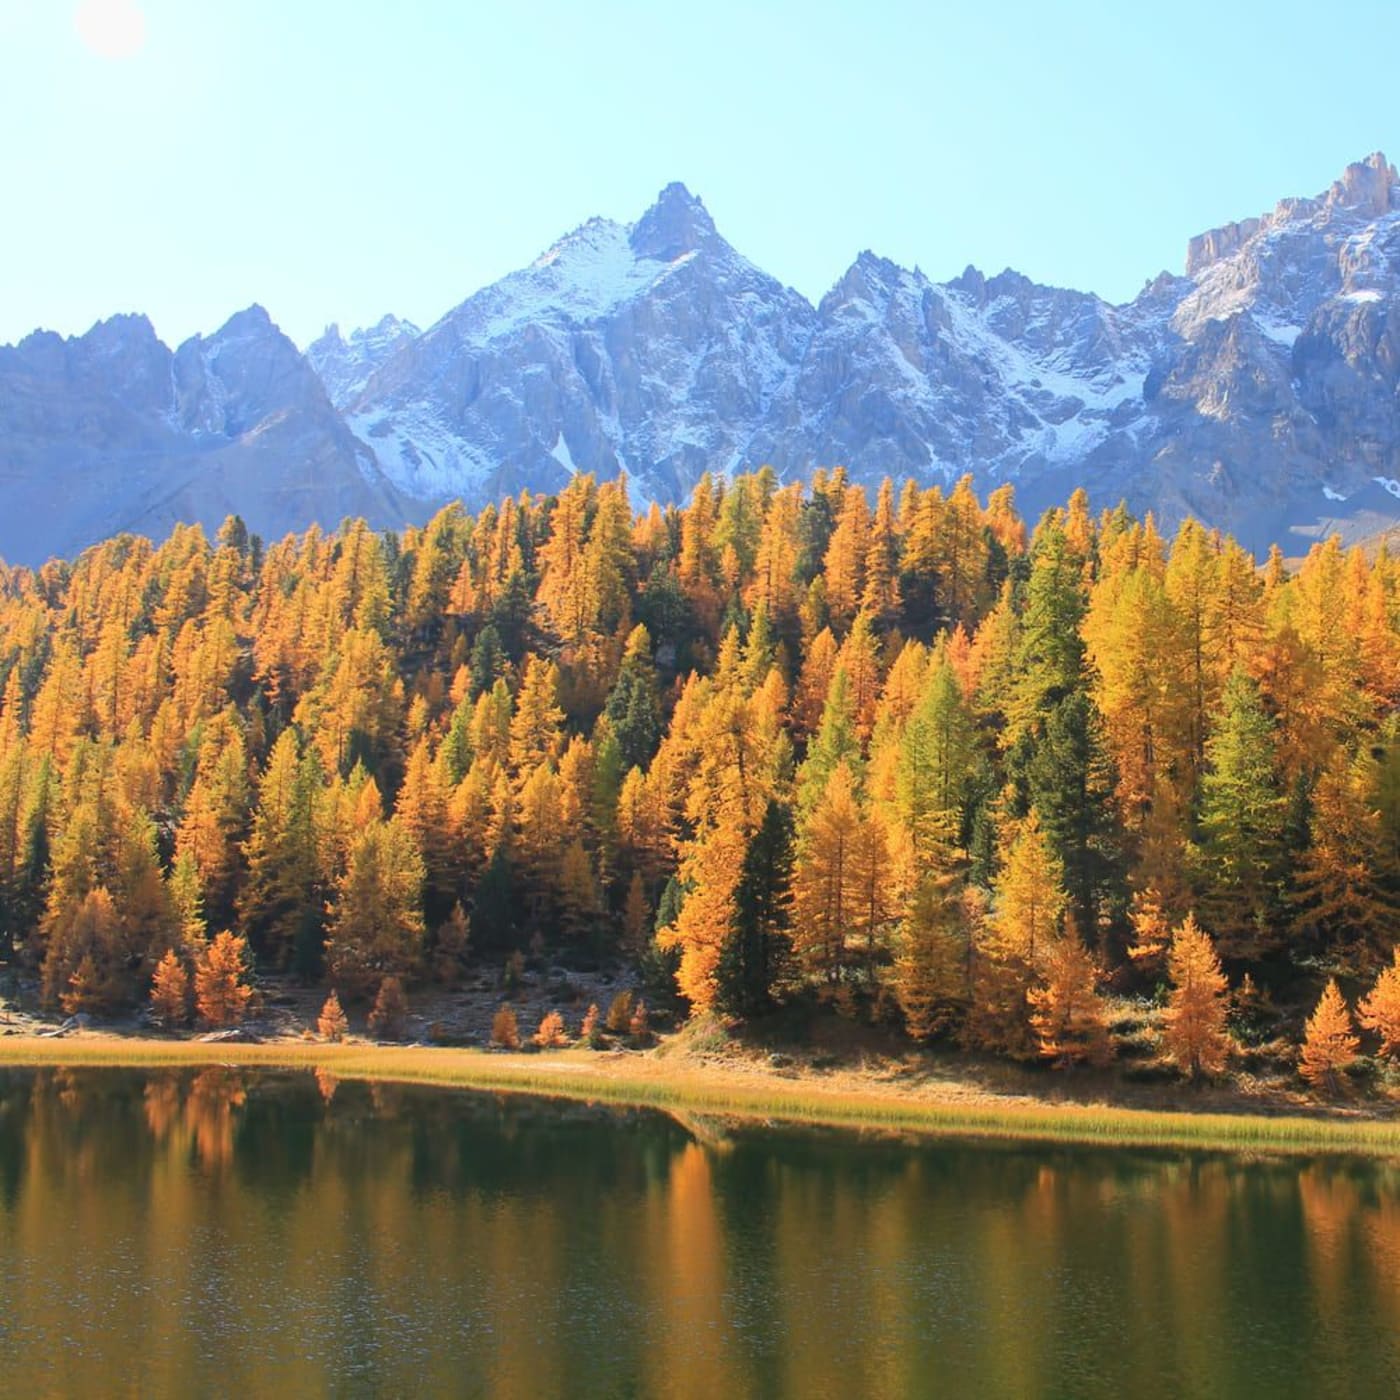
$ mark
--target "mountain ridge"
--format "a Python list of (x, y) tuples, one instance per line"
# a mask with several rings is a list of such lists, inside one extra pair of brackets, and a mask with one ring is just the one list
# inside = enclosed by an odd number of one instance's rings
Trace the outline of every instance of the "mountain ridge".
[(0, 486), (30, 514), (27, 526), (0, 526), (0, 554), (34, 563), (38, 551), (71, 551), (112, 528), (160, 529), (234, 508), (265, 535), (357, 512), (380, 526), (420, 519), (449, 498), (475, 506), (506, 492), (558, 490), (575, 471), (628, 476), (634, 504), (684, 499), (704, 472), (724, 475), (770, 463), (785, 479), (839, 463), (859, 482), (889, 475), (945, 484), (969, 473), (982, 490), (1010, 481), (1030, 512), (1080, 486), (1172, 525), (1190, 513), (1259, 547), (1278, 537), (1297, 551), (1334, 528), (1354, 539), (1400, 522), (1400, 218), (1400, 176), (1379, 151), (1348, 166), (1326, 191), (1198, 234), (1187, 242), (1184, 275), (1160, 272), (1128, 303), (1037, 283), (1010, 268), (989, 276), (972, 265), (943, 284), (863, 249), (815, 305), (745, 258), (722, 237), (702, 200), (675, 182), (632, 224), (595, 216), (514, 272), (472, 293), (423, 330), (391, 315), (346, 337), (334, 325), (299, 353), (260, 306), (237, 313), (217, 332), (167, 349), (142, 315), (114, 317), (67, 341), (42, 331), (0, 351)]

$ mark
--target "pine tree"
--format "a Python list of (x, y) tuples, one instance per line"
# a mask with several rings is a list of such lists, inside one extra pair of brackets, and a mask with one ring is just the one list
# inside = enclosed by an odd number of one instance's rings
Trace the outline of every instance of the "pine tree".
[(926, 679), (917, 705), (910, 717), (899, 746), (895, 780), (895, 800), (900, 821), (908, 836), (915, 861), (922, 864), (960, 836), (963, 806), (969, 793), (969, 785), (977, 750), (977, 738), (953, 670), (945, 658), (934, 662)]
[(517, 1016), (513, 1008), (508, 1005), (501, 1005), (493, 1017), (490, 1039), (490, 1044), (500, 1049), (515, 1050), (520, 1049), (520, 1041)]
[(470, 934), (468, 918), (462, 904), (459, 900), (454, 905), (447, 919), (437, 928), (432, 951), (432, 973), (435, 980), (445, 987), (455, 987), (462, 974), (470, 943)]
[[(303, 929), (312, 923), (319, 925), (321, 912), (317, 905), (317, 861), (314, 804), (321, 787), (319, 764), (314, 757), (301, 758), (295, 733), (288, 728), (276, 740), (258, 787), (258, 800), (243, 853), (246, 873), (237, 901), (238, 916), (254, 947), (274, 966), (284, 970), (297, 961), (297, 944)], [(303, 971), (315, 970), (303, 963)]]
[(580, 1027), (580, 1039), (591, 1049), (600, 1049), (603, 1042), (600, 1012), (596, 1003), (591, 1003), (586, 1012)]
[(559, 902), (562, 931), (571, 940), (582, 943), (597, 930), (602, 911), (600, 895), (592, 861), (582, 842), (576, 838), (566, 847), (559, 875)]
[(832, 676), (825, 700), (819, 729), (797, 774), (797, 809), (800, 817), (807, 818), (822, 798), (832, 774), (838, 766), (845, 764), (857, 784), (863, 771), (860, 741), (856, 733), (855, 714), (846, 670), (838, 664)]
[(645, 883), (639, 870), (634, 870), (629, 880), (622, 917), (623, 950), (633, 957), (640, 957), (646, 947), (652, 928), (652, 911), (646, 895)]
[(1336, 1090), (1340, 1077), (1356, 1061), (1359, 1042), (1353, 1031), (1351, 1016), (1334, 978), (1327, 983), (1312, 1016), (1307, 1023), (1304, 1043), (1299, 1052), (1299, 1073), (1315, 1089)]
[(790, 915), (793, 862), (793, 827), (791, 813), (785, 804), (770, 799), (758, 830), (748, 844), (735, 894), (732, 932), (722, 951), (718, 972), (718, 1005), (722, 1011), (739, 1016), (752, 1016), (770, 1007), (774, 985), (783, 969)]
[(1168, 955), (1168, 972), (1172, 989), (1164, 1020), (1164, 1040), (1169, 1057), (1188, 1077), (1222, 1074), (1232, 1046), (1226, 1029), (1228, 983), (1209, 937), (1190, 914), (1174, 931)]
[(635, 998), (632, 991), (625, 989), (615, 994), (610, 1003), (605, 1019), (606, 1029), (615, 1034), (624, 1034), (629, 1027), (635, 1004)]
[(910, 1035), (922, 1041), (961, 1028), (974, 995), (973, 962), (975, 955), (975, 937), (981, 922), (982, 910), (978, 891), (959, 887), (959, 876), (949, 857), (940, 868), (929, 869), (920, 880), (902, 926), (894, 972), (894, 988)]
[(1057, 937), (1068, 902), (1064, 886), (1064, 871), (1034, 808), (1026, 819), (1012, 830), (994, 892), (994, 921), (997, 949), (1031, 967)]
[(1263, 707), (1257, 685), (1237, 669), (1225, 684), (1217, 726), (1206, 747), (1207, 770), (1202, 778), (1200, 813), (1200, 858), (1204, 901), (1224, 952), (1231, 957), (1253, 958), (1268, 947), (1279, 904), (1282, 879), (1284, 803), (1274, 764), (1274, 724)]
[(639, 623), (628, 636), (621, 666), (604, 710), (618, 742), (624, 768), (646, 765), (651, 759), (661, 736), (662, 728), (655, 670), (652, 660), (650, 635), (645, 627)]
[(806, 974), (831, 985), (840, 981), (860, 942), (867, 944), (867, 961), (885, 921), (886, 910), (882, 902), (870, 907), (870, 898), (888, 877), (888, 861), (882, 835), (872, 818), (862, 813), (856, 800), (851, 769), (844, 761), (834, 769), (819, 802), (802, 831), (794, 874), (792, 935), (795, 952)]
[(1310, 842), (1295, 876), (1295, 929), (1337, 949), (1351, 968), (1364, 967), (1394, 943), (1400, 924), (1394, 891), (1396, 864), (1386, 853), (1379, 809), (1375, 799), (1377, 775), (1369, 758), (1348, 759), (1340, 750), (1320, 774), (1311, 794)]
[(1078, 688), (1050, 706), (1035, 739), (1020, 746), (1009, 756), (1009, 764), (1023, 773), (1028, 805), (1034, 808), (1062, 866), (1064, 883), (1074, 916), (1089, 937), (1095, 938), (1102, 926), (1119, 915), (1125, 896), (1113, 768), (1104, 746), (1098, 714), (1085, 691)]
[(48, 920), (47, 949), (42, 969), (42, 996), (46, 1005), (60, 1004), (66, 1012), (111, 1012), (128, 1000), (128, 957), (119, 915), (108, 889), (99, 885), (73, 904), (66, 901), (54, 917)]

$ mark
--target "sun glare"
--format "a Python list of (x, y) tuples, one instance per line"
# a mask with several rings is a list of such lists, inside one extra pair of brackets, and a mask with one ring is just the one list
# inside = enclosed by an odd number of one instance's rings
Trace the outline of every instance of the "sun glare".
[(132, 0), (84, 0), (76, 8), (74, 19), (75, 28), (83, 44), (97, 55), (109, 59), (125, 59), (136, 55), (143, 47), (146, 35), (146, 20), (141, 8)]

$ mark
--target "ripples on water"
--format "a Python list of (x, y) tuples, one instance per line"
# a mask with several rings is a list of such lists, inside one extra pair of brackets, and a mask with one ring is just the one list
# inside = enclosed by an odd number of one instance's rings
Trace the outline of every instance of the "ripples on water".
[(544, 1101), (211, 1069), (198, 1074), (49, 1071), (0, 1074), (0, 1393), (7, 1395), (216, 1395), (767, 1396), (1400, 1396), (1400, 1171), (1388, 1164), (907, 1141), (826, 1132), (741, 1129)]

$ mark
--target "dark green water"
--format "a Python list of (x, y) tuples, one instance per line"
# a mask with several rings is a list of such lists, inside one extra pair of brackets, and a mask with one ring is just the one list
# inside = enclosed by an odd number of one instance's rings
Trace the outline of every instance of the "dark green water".
[(1278, 1160), (897, 1141), (828, 1133), (683, 1126), (663, 1115), (215, 1070), (200, 1075), (53, 1071), (0, 1074), (0, 1395), (19, 1396), (615, 1395), (620, 1396), (1181, 1396), (1400, 1396), (1400, 1168), (1347, 1160)]

